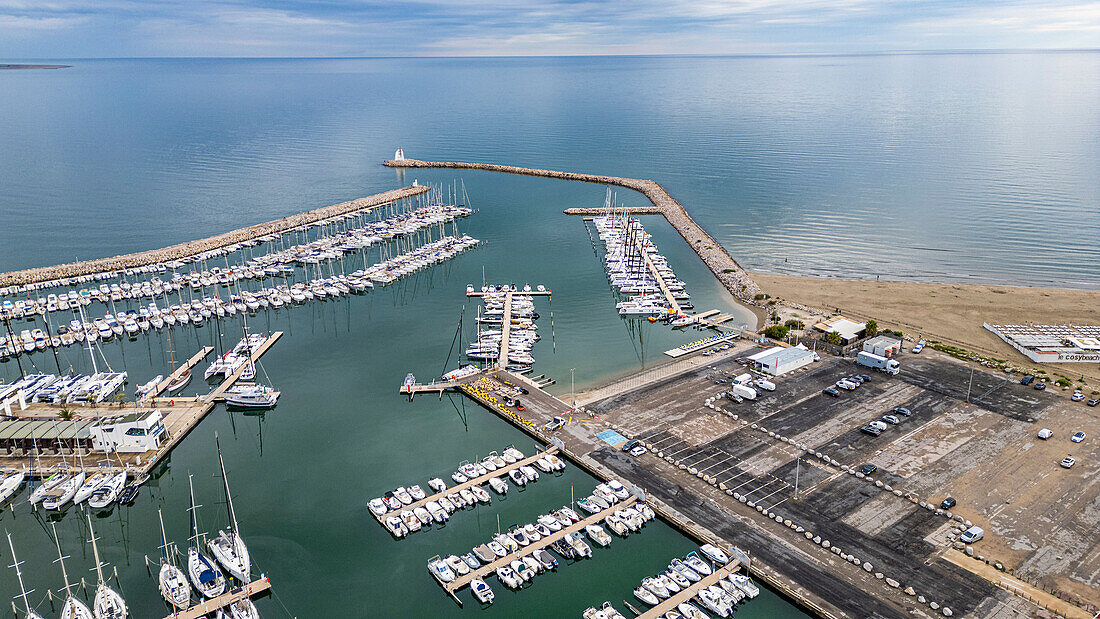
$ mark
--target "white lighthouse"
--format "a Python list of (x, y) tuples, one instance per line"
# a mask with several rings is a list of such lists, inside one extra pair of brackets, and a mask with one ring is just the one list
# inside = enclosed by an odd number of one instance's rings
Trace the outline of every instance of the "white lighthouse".
[(395, 161), (404, 161), (405, 157), (402, 148), (398, 147), (395, 153), (394, 158)]

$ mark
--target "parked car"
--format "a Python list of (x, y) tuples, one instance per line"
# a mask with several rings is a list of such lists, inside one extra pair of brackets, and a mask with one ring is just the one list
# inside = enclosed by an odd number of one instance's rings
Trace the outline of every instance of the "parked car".
[(1068, 469), (1073, 467), (1075, 463), (1075, 459), (1069, 456), (1065, 457), (1060, 463), (1061, 467)]
[(892, 409), (892, 412), (908, 417), (912, 415), (910, 409), (903, 407), (896, 407)]
[(544, 430), (549, 431), (553, 431), (562, 427), (566, 424), (566, 420), (560, 416), (556, 416), (551, 420), (547, 422), (544, 426)]
[(875, 427), (869, 425), (865, 425), (860, 428), (861, 431), (865, 433), (876, 437), (881, 434), (881, 430)]
[(941, 509), (948, 510), (952, 508), (957, 504), (956, 500), (952, 497), (948, 496), (941, 503)]
[(861, 374), (857, 376), (861, 379), (862, 382), (869, 382), (872, 380), (872, 376), (865, 374)]
[(1036, 382), (1033, 387), (1036, 390), (1044, 390), (1046, 387), (1046, 382), (1042, 380)]
[(882, 420), (890, 424), (896, 425), (901, 423), (900, 418), (894, 415), (886, 415), (882, 417)]
[(647, 453), (647, 449), (636, 439), (632, 439), (625, 442), (621, 448), (623, 452), (627, 452), (636, 457)]
[(870, 463), (866, 463), (861, 467), (860, 472), (864, 475), (870, 475), (877, 471), (877, 466)]
[(1084, 440), (1086, 436), (1084, 432), (1078, 431), (1071, 436), (1071, 441), (1076, 443), (1080, 443)]
[(1032, 383), (1034, 379), (1034, 375), (1028, 374), (1021, 379), (1020, 384), (1023, 385), (1028, 385)]
[(918, 354), (922, 351), (926, 344), (926, 340), (920, 340), (917, 344), (913, 346), (911, 353)]
[(976, 526), (972, 526), (963, 533), (960, 537), (960, 541), (966, 544), (971, 544), (984, 538), (984, 530), (980, 527)]
[(1073, 401), (1080, 401), (1084, 400), (1084, 395), (1081, 391), (1076, 391), (1072, 394), (1071, 399)]
[(856, 388), (856, 384), (851, 382), (846, 379), (841, 379), (836, 382), (834, 386), (847, 390), (853, 390)]
[(864, 381), (861, 375), (853, 375), (844, 379), (849, 381), (858, 386), (861, 385)]
[(1039, 439), (1046, 440), (1052, 437), (1054, 433), (1050, 429), (1046, 428), (1042, 428), (1037, 435)]
[(1100, 405), (1100, 399), (1096, 398), (1091, 398), (1093, 399), (1088, 400), (1087, 405), (1091, 407), (1096, 407), (1094, 406)]
[(834, 397), (840, 397), (840, 392), (836, 389), (832, 387), (827, 388), (823, 389), (822, 393)]
[(868, 425), (874, 427), (882, 431), (886, 430), (889, 426), (884, 422), (879, 420), (871, 421)]

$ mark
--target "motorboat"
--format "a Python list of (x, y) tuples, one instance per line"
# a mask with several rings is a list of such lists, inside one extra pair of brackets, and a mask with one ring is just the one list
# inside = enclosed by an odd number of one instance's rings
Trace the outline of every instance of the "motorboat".
[(528, 465), (523, 465), (525, 466), (521, 466), (519, 470), (521, 470), (528, 481), (538, 481), (539, 477), (539, 473), (532, 467)]
[(531, 541), (526, 534), (525, 530), (517, 525), (513, 525), (508, 531), (508, 535), (513, 541), (521, 546), (526, 546), (531, 543)]
[(396, 516), (390, 516), (385, 519), (384, 524), (394, 537), (399, 538), (402, 538), (409, 533), (408, 529), (402, 521), (402, 519)]
[(441, 523), (449, 519), (449, 516), (445, 510), (435, 501), (429, 501), (424, 505), (424, 509), (426, 509), (436, 523)]
[(531, 556), (540, 563), (545, 569), (550, 570), (556, 569), (558, 562), (546, 550), (540, 549), (533, 552)]
[(633, 592), (635, 597), (645, 603), (651, 606), (655, 606), (659, 603), (659, 599), (650, 591), (643, 586), (635, 588)]
[(620, 500), (626, 500), (629, 496), (629, 492), (621, 482), (617, 480), (611, 480), (606, 483), (606, 487)]
[(526, 485), (527, 479), (523, 472), (518, 469), (512, 469), (508, 471), (508, 475), (511, 479), (516, 485), (521, 487)]
[(706, 576), (712, 573), (712, 568), (693, 551), (684, 557), (684, 563), (693, 570), (702, 576)]
[(485, 581), (479, 578), (475, 578), (470, 581), (471, 592), (478, 601), (483, 604), (492, 604), (494, 597), (493, 591)]
[(391, 510), (400, 510), (402, 506), (402, 502), (391, 492), (387, 492), (382, 498), (382, 499), (386, 506)]
[(642, 586), (660, 599), (667, 599), (670, 595), (670, 591), (666, 588), (662, 582), (650, 577), (642, 579)]
[(600, 526), (597, 524), (589, 524), (585, 528), (586, 533), (593, 542), (601, 546), (605, 547), (610, 545), (612, 540), (611, 536)]
[(441, 478), (434, 478), (427, 481), (428, 485), (434, 492), (439, 493), (443, 492), (448, 488)]
[(679, 588), (684, 589), (691, 586), (691, 581), (682, 574), (670, 568), (663, 573)]
[(394, 496), (404, 505), (409, 505), (414, 501), (411, 495), (405, 487), (397, 487), (393, 492)]
[(120, 492), (126, 484), (127, 476), (127, 471), (121, 471), (113, 475), (97, 487), (88, 500), (88, 505), (95, 509), (101, 509), (106, 507), (118, 499)]
[(621, 537), (625, 537), (629, 535), (630, 531), (626, 524), (619, 519), (616, 514), (609, 514), (604, 518), (604, 522), (610, 530)]
[(724, 565), (730, 561), (729, 556), (723, 551), (714, 545), (707, 543), (709, 544), (704, 544), (700, 547), (700, 551), (706, 556), (717, 563)]
[(677, 611), (686, 619), (709, 619), (708, 616), (692, 603), (688, 602), (683, 602), (677, 605)]
[(523, 526), (523, 531), (528, 540), (533, 543), (533, 542), (537, 541), (543, 537), (541, 534), (533, 524), (529, 523)]
[(107, 472), (98, 472), (86, 478), (86, 479), (75, 492), (72, 498), (73, 504), (78, 504), (89, 498), (97, 489), (111, 477), (111, 474)]
[(368, 502), (368, 506), (372, 513), (378, 516), (381, 516), (388, 512), (388, 508), (382, 498), (373, 498)]
[(579, 514), (578, 514), (568, 506), (564, 506), (558, 511), (564, 515), (573, 522), (579, 522), (580, 518)]
[(491, 488), (497, 493), (502, 495), (506, 494), (508, 490), (508, 483), (499, 477), (491, 477), (488, 481)]
[(594, 502), (590, 496), (585, 498), (582, 498), (577, 501), (577, 505), (583, 510), (591, 514), (597, 514), (603, 509)]
[(533, 557), (533, 553), (522, 557), (519, 559), (535, 574), (541, 573), (545, 569), (542, 563)]
[(584, 540), (582, 535), (579, 531), (567, 534), (565, 538), (573, 548), (577, 556), (585, 558), (593, 556), (591, 548)]
[(488, 544), (482, 544), (472, 549), (473, 554), (482, 562), (487, 564), (495, 561), (498, 556), (489, 546)]
[(524, 561), (518, 559), (511, 561), (510, 566), (523, 581), (529, 581), (536, 575), (536, 571)]
[(413, 514), (419, 521), (423, 525), (428, 525), (432, 522), (433, 518), (426, 508), (422, 506), (418, 506), (413, 509)]
[(484, 546), (488, 547), (497, 557), (504, 557), (510, 552), (507, 546), (500, 541), (502, 539), (513, 541), (503, 535), (498, 535)]
[(522, 579), (518, 577), (510, 566), (501, 566), (496, 571), (497, 578), (507, 587), (513, 589), (519, 588), (522, 584)]
[(653, 581), (662, 587), (668, 592), (670, 596), (679, 592), (680, 588), (677, 583), (664, 573), (660, 573), (651, 578)]
[(465, 575), (470, 573), (471, 568), (464, 560), (457, 556), (452, 554), (443, 559), (452, 570), (459, 576)]
[(722, 578), (717, 583), (720, 587), (728, 596), (732, 598), (734, 604), (738, 603), (747, 597), (744, 591), (743, 591), (732, 582), (726, 578)]
[(705, 608), (721, 617), (729, 617), (730, 610), (725, 603), (721, 595), (711, 591), (709, 587), (698, 591), (695, 597)]
[(484, 488), (478, 485), (474, 485), (469, 488), (470, 492), (474, 495), (477, 501), (484, 503), (490, 503), (491, 499), (490, 495), (486, 492)]
[(456, 472), (452, 473), (451, 478), (457, 484), (467, 483), (468, 479), (465, 475), (460, 472), (456, 471)]
[(669, 566), (670, 570), (677, 572), (691, 582), (697, 582), (701, 579), (701, 575), (682, 561), (679, 559), (675, 559), (670, 562)]
[(426, 494), (420, 486), (416, 484), (408, 487), (407, 490), (414, 500), (418, 501), (422, 500), (426, 498)]
[(747, 576), (743, 574), (732, 574), (728, 576), (728, 580), (744, 592), (748, 598), (752, 599), (758, 596), (760, 592), (759, 587)]
[(437, 556), (428, 561), (428, 570), (434, 578), (442, 584), (452, 582), (457, 577), (453, 570), (444, 560)]
[(552, 532), (561, 530), (562, 524), (554, 517), (550, 515), (540, 515), (537, 520), (538, 522), (546, 527)]

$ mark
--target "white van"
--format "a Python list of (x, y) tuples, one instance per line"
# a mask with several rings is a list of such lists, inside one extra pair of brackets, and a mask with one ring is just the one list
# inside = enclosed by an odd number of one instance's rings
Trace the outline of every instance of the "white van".
[(1050, 429), (1046, 428), (1042, 428), (1038, 433), (1038, 438), (1044, 440), (1048, 439), (1052, 437), (1053, 433)]
[(761, 389), (768, 391), (775, 391), (776, 385), (768, 380), (762, 379), (758, 379), (754, 384)]
[(973, 526), (966, 530), (960, 537), (960, 541), (966, 544), (971, 544), (984, 538), (984, 531), (981, 527)]

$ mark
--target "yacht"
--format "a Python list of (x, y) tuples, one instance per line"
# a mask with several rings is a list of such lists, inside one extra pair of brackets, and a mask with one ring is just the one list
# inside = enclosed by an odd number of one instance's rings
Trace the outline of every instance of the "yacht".
[(91, 540), (93, 547), (93, 554), (98, 583), (93, 603), (95, 619), (125, 619), (129, 616), (127, 606), (122, 596), (108, 585), (104, 578), (102, 569), (105, 564), (100, 559), (98, 552), (97, 539), (94, 533), (91, 515), (87, 515)]
[(64, 562), (65, 557), (62, 553), (56, 531), (56, 523), (51, 523), (59, 557), (57, 561), (60, 564), (64, 581), (66, 598), (63, 604), (60, 615), (61, 619), (95, 619), (94, 615), (87, 605), (72, 594)]
[(237, 384), (225, 392), (225, 399), (227, 406), (232, 406), (237, 408), (258, 409), (270, 409), (276, 405), (280, 393), (272, 388), (257, 384)]
[(226, 587), (226, 582), (223, 574), (216, 564), (200, 550), (201, 535), (198, 529), (197, 518), (197, 507), (194, 500), (193, 483), (192, 478), (189, 474), (190, 502), (191, 537), (187, 555), (187, 571), (193, 585), (205, 598), (214, 598), (222, 594)]
[(228, 525), (226, 529), (220, 530), (218, 536), (208, 542), (208, 547), (215, 558), (231, 575), (244, 583), (250, 583), (251, 558), (248, 549), (239, 533), (239, 526), (236, 517), (220, 447), (220, 440), (215, 436), (227, 507)]
[(0, 479), (0, 503), (3, 503), (13, 496), (21, 487), (27, 474), (23, 471), (19, 471), (6, 474)]
[(93, 508), (97, 509), (101, 509), (108, 506), (118, 498), (119, 494), (126, 483), (127, 475), (127, 471), (122, 471), (109, 477), (107, 480), (97, 487), (88, 500), (88, 505)]

